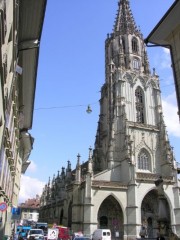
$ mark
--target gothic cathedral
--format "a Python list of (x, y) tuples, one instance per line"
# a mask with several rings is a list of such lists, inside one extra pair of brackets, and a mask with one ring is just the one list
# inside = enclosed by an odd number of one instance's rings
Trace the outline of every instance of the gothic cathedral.
[(94, 149), (89, 148), (89, 157), (87, 162), (81, 164), (79, 154), (77, 158), (77, 165), (75, 170), (71, 170), (71, 165), (69, 161), (66, 170), (64, 169), (45, 186), (41, 197), (40, 220), (70, 227), (74, 231), (82, 230), (84, 234), (91, 235), (96, 228), (106, 228), (111, 229), (113, 239), (134, 239), (140, 237), (140, 230), (145, 226), (147, 238), (156, 238), (158, 233), (167, 237), (173, 232), (180, 236), (180, 209), (178, 171), (172, 149), (170, 145), (163, 117), (159, 79), (155, 71), (151, 74), (146, 50), (143, 37), (134, 20), (130, 7), (129, 0), (119, 0), (118, 11), (113, 31), (107, 38), (105, 42), (105, 82), (101, 90), (99, 123), (98, 123)]

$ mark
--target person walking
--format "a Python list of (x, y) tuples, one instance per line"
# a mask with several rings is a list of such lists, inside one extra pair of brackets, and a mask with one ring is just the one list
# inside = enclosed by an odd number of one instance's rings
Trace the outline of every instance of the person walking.
[(140, 238), (145, 238), (147, 236), (147, 232), (145, 226), (142, 225), (141, 227), (140, 234), (138, 234), (142, 237)]

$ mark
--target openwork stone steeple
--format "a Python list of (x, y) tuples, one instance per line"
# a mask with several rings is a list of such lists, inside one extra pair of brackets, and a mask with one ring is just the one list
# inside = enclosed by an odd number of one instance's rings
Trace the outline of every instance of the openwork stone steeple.
[(115, 34), (117, 33), (121, 35), (128, 34), (135, 34), (135, 35), (140, 37), (141, 35), (141, 34), (137, 27), (132, 14), (129, 3), (129, 0), (121, 0), (118, 4), (119, 7), (117, 15), (115, 22), (114, 28), (114, 32)]
[(108, 34), (105, 44), (106, 52), (106, 63), (105, 61), (106, 69), (106, 80), (109, 74), (109, 70), (112, 71), (119, 69), (127, 71), (131, 70), (137, 74), (150, 74), (148, 57), (146, 51), (146, 49), (143, 37), (135, 22), (131, 11), (130, 6), (129, 0), (120, 0), (118, 4), (118, 10), (114, 26), (113, 32), (110, 34)]
[[(95, 144), (94, 157), (94, 171), (99, 172), (108, 168), (111, 169), (119, 163), (128, 164), (132, 164), (136, 167), (134, 171), (141, 169), (140, 159), (143, 153), (148, 156), (157, 151), (156, 156), (164, 155), (163, 159), (154, 161), (154, 163), (149, 160), (149, 166), (148, 171), (158, 171), (156, 172), (166, 171), (166, 175), (171, 174), (171, 169), (164, 163), (167, 158), (173, 155), (165, 151), (164, 147), (157, 149), (156, 146), (161, 146), (162, 142), (156, 139), (163, 139), (164, 133), (163, 125), (161, 129), (161, 117), (158, 109), (162, 105), (160, 96), (159, 79), (155, 73), (151, 74), (149, 68), (149, 62), (143, 37), (134, 20), (130, 7), (130, 0), (119, 0), (117, 13), (113, 32), (107, 36), (105, 43), (105, 60), (106, 76), (105, 83), (101, 90), (100, 113)], [(130, 175), (124, 175), (124, 170), (129, 168), (123, 165), (121, 178), (125, 181), (129, 181)], [(171, 157), (171, 165), (174, 159)], [(155, 143), (152, 148), (151, 142)]]

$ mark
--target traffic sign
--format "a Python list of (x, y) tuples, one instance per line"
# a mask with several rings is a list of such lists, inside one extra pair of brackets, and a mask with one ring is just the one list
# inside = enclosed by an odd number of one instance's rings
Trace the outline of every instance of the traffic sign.
[(14, 220), (20, 220), (21, 209), (19, 208), (13, 207), (11, 211), (12, 213), (12, 217), (10, 217)]
[(2, 212), (7, 210), (8, 204), (7, 206), (6, 202), (1, 202), (0, 205), (0, 211), (2, 211)]
[(48, 240), (57, 240), (58, 238), (58, 229), (53, 228), (49, 228), (48, 231)]
[(22, 209), (13, 207), (12, 210), (12, 214), (15, 215), (20, 215), (21, 210), (20, 212), (20, 210)]

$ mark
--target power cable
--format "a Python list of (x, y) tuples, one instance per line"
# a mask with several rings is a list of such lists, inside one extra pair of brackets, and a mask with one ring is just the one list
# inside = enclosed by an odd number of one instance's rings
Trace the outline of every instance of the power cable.
[(72, 105), (58, 106), (44, 107), (35, 108), (34, 110), (48, 110), (57, 109), (66, 108), (70, 108), (83, 107), (97, 104), (99, 101), (96, 102), (89, 104), (84, 105), (86, 104), (82, 105)]

